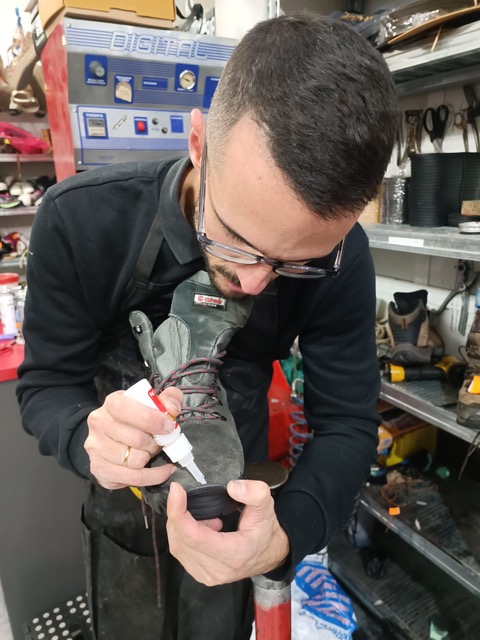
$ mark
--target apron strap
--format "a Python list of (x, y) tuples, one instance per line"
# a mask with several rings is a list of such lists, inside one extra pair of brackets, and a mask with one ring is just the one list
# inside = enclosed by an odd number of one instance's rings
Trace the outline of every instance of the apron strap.
[[(127, 286), (125, 293), (125, 304), (131, 301), (137, 289), (147, 290), (150, 277), (162, 243), (164, 238), (160, 214), (158, 211), (154, 218), (137, 262), (133, 276)], [(160, 183), (164, 183), (165, 174), (171, 166), (170, 162), (168, 165), (164, 167), (159, 178)]]
[(147, 289), (151, 274), (159, 252), (159, 249), (163, 241), (164, 237), (163, 231), (161, 227), (161, 217), (158, 213), (154, 219), (141, 252), (131, 281), (129, 284), (141, 289)]

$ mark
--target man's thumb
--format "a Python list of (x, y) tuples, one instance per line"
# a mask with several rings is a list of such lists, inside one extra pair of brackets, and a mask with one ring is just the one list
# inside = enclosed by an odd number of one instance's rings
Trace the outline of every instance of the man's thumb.
[(271, 495), (270, 490), (267, 484), (261, 481), (245, 480), (235, 480), (229, 482), (227, 486), (227, 490), (230, 496), (237, 501), (253, 508), (260, 513), (264, 512), (269, 508), (271, 501)]

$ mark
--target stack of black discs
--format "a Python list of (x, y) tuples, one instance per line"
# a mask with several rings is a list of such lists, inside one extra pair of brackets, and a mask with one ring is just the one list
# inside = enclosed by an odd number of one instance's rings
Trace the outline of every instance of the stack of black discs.
[(412, 226), (428, 227), (447, 226), (449, 214), (459, 213), (463, 200), (480, 200), (480, 153), (462, 153), (444, 153), (416, 154), (411, 156), (411, 177), (409, 193), (409, 221)]

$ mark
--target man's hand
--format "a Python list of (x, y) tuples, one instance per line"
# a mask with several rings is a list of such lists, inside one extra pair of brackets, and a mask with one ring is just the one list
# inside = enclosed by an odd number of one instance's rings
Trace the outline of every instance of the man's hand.
[(180, 484), (172, 482), (167, 504), (167, 530), (170, 552), (197, 581), (209, 586), (228, 583), (267, 572), (281, 565), (287, 557), (289, 552), (288, 537), (276, 518), (273, 501), (268, 485), (262, 481), (238, 480), (228, 483), (227, 490), (231, 497), (245, 505), (241, 513), (237, 531), (224, 533), (220, 531), (222, 524), (219, 519), (201, 522), (197, 522), (186, 509), (187, 503), (186, 493)]
[[(84, 445), (90, 459), (90, 471), (98, 483), (106, 489), (118, 489), (130, 486), (149, 486), (164, 483), (176, 469), (174, 465), (168, 464), (153, 468), (144, 468), (150, 459), (158, 454), (161, 449), (153, 438), (153, 434), (164, 434), (172, 431), (174, 423), (162, 413), (135, 400), (124, 396), (124, 391), (118, 391), (107, 396), (102, 407), (90, 413), (87, 419), (89, 434)], [(176, 418), (181, 409), (183, 394), (179, 389), (172, 387), (162, 392), (159, 397), (170, 414)]]

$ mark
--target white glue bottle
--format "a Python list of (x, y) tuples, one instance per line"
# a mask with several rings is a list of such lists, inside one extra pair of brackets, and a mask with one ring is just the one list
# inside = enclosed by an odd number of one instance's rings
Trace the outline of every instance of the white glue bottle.
[(197, 465), (195, 464), (192, 452), (192, 445), (181, 430), (180, 426), (168, 412), (156, 394), (154, 390), (146, 379), (142, 379), (127, 390), (124, 395), (163, 413), (175, 422), (175, 428), (171, 433), (165, 434), (153, 434), (154, 439), (173, 463), (177, 463), (186, 468), (197, 481), (201, 484), (206, 484), (206, 480)]

